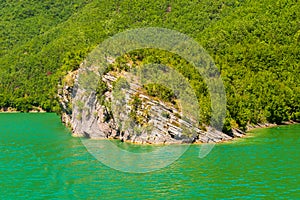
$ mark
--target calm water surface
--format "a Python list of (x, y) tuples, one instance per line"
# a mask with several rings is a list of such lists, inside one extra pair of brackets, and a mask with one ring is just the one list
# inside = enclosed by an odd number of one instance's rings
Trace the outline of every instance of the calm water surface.
[[(54, 114), (0, 114), (0, 199), (122, 199), (126, 198), (161, 199), (184, 199), (188, 198), (197, 199), (205, 198), (258, 199), (300, 199), (300, 125), (283, 126), (269, 129), (262, 129), (249, 133), (250, 137), (237, 140), (233, 142), (216, 145), (209, 155), (202, 159), (198, 158), (200, 145), (192, 145), (183, 156), (171, 165), (158, 171), (142, 174), (125, 173), (110, 168), (102, 164), (90, 154), (82, 144), (80, 139), (71, 137), (68, 130), (60, 123), (59, 117)], [(132, 151), (149, 151), (152, 147), (147, 147), (116, 143), (119, 147)]]

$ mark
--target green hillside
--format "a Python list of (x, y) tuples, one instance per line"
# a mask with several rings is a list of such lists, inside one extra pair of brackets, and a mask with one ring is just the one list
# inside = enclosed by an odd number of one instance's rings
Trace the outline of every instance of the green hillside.
[(255, 1), (241, 0), (217, 1), (213, 0), (191, 1), (133, 1), (129, 0), (119, 1), (74, 0), (61, 2), (57, 1), (17, 0), (2, 0), (0, 4), (0, 56), (0, 108), (13, 107), (21, 111), (28, 111), (34, 106), (39, 106), (48, 111), (59, 111), (60, 108), (56, 98), (57, 88), (61, 78), (70, 70), (76, 69), (87, 53), (108, 37), (128, 29), (143, 27), (163, 27), (179, 31), (188, 35), (198, 41), (209, 53), (213, 57), (225, 83), (227, 95), (227, 117), (225, 129), (228, 130), (230, 126), (236, 126), (245, 127), (246, 123), (272, 122), (279, 122), (287, 120), (300, 120), (300, 3), (296, 1), (260, 0)]

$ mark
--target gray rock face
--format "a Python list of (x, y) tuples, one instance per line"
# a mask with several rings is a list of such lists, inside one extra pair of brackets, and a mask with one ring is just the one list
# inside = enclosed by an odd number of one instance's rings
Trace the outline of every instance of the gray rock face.
[[(113, 83), (117, 78), (108, 73), (101, 78), (110, 89), (104, 93), (105, 102), (111, 104), (111, 106), (101, 105), (97, 98), (96, 92), (92, 92), (87, 95), (85, 90), (75, 86), (65, 84), (59, 91), (58, 94), (63, 111), (61, 120), (71, 128), (74, 136), (85, 137), (96, 139), (112, 138), (135, 143), (146, 144), (144, 143), (153, 144), (191, 143), (196, 142), (200, 143), (219, 142), (233, 139), (231, 137), (210, 127), (206, 127), (206, 131), (201, 130), (197, 125), (193, 124), (189, 120), (182, 117), (180, 111), (171, 104), (160, 101), (144, 94), (138, 85), (130, 83), (128, 88), (122, 89), (120, 94), (114, 94), (112, 87)], [(130, 117), (134, 109), (130, 105), (134, 98), (140, 98), (140, 104), (138, 109), (134, 110), (138, 123)], [(72, 72), (69, 76), (77, 82), (77, 72)], [(236, 133), (237, 136), (242, 133)]]

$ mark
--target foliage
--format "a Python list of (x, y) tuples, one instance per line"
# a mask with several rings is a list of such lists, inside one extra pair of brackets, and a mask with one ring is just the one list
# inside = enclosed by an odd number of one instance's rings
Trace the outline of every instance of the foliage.
[(167, 87), (163, 85), (159, 84), (151, 83), (143, 86), (146, 90), (147, 94), (149, 94), (151, 96), (157, 97), (162, 100), (168, 102), (175, 103), (175, 95), (173, 91)]
[(104, 97), (105, 92), (109, 91), (108, 90), (108, 87), (104, 81), (100, 80), (97, 87), (96, 92), (97, 98), (100, 104), (103, 105), (105, 100), (105, 95)]
[[(300, 120), (300, 23), (300, 4), (296, 1), (259, 0), (253, 1), (232, 0), (224, 1), (205, 0), (201, 1), (132, 1), (128, 0), (118, 1), (75, 0), (71, 1), (49, 1), (26, 0), (22, 1), (0, 1), (0, 108), (12, 107), (24, 112), (39, 106), (48, 111), (59, 111), (59, 105), (57, 99), (57, 87), (68, 71), (76, 69), (90, 50), (107, 38), (119, 32), (133, 28), (155, 26), (173, 29), (188, 35), (196, 40), (205, 48), (215, 61), (221, 73), (226, 88), (227, 100), (227, 116), (226, 123), (229, 127), (237, 125), (243, 128), (247, 123), (272, 122), (279, 122), (287, 120)], [(202, 123), (208, 123), (210, 116), (210, 98), (205, 85), (201, 78), (189, 64), (178, 56), (168, 57), (168, 52), (153, 51), (149, 50), (147, 55), (141, 51), (136, 53), (136, 57), (131, 57), (136, 64), (140, 61), (163, 63), (175, 68), (187, 78), (194, 89), (199, 100), (202, 118)], [(121, 65), (126, 71), (131, 68), (127, 65)]]
[(140, 96), (136, 95), (134, 97), (133, 95), (133, 100), (130, 102), (131, 108), (130, 114), (129, 114), (132, 119), (138, 124), (142, 125), (143, 123), (143, 119), (138, 113), (139, 110), (141, 110), (142, 102), (142, 100), (138, 97)]

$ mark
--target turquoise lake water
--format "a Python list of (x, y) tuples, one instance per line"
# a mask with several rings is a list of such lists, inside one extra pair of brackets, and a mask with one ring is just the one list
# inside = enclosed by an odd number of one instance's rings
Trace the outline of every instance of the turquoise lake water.
[[(214, 198), (247, 199), (300, 199), (300, 125), (282, 126), (273, 128), (256, 130), (250, 133), (248, 138), (239, 139), (229, 143), (217, 144), (205, 158), (198, 158), (200, 145), (191, 145), (185, 153), (172, 164), (159, 170), (148, 173), (125, 173), (111, 168), (103, 164), (91, 155), (82, 143), (81, 139), (71, 137), (69, 132), (60, 122), (59, 117), (54, 114), (0, 114), (0, 199), (122, 199), (126, 198), (141, 199), (209, 199)], [(114, 142), (114, 144), (124, 150), (135, 152), (143, 152), (152, 151), (160, 147), (146, 146), (140, 146)], [(152, 165), (158, 164), (153, 161)]]

